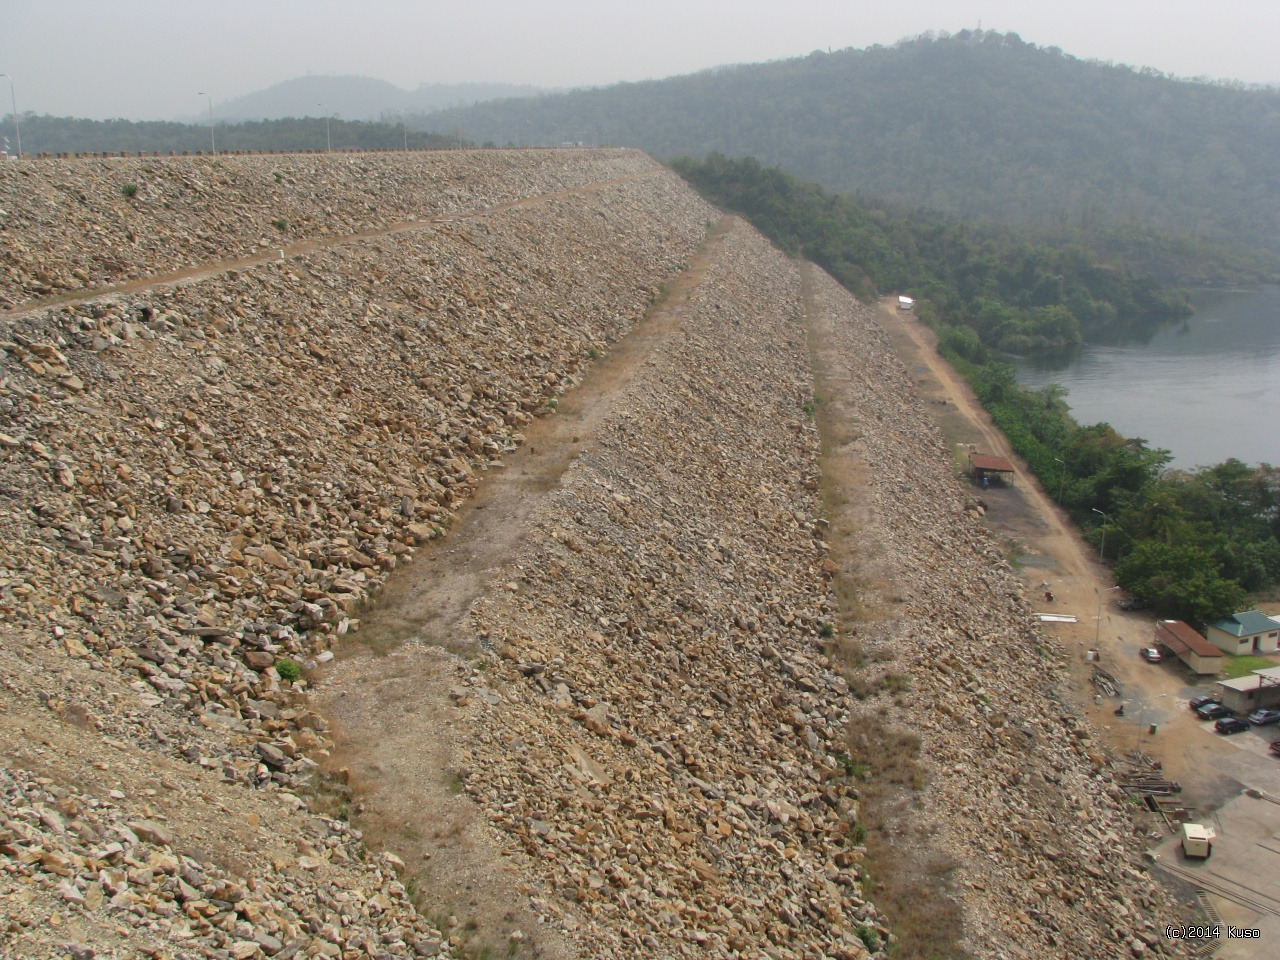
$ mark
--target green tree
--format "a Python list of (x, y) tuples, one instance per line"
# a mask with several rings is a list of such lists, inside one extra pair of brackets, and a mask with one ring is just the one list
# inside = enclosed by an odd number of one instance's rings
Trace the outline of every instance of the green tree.
[(1230, 614), (1240, 606), (1245, 595), (1240, 585), (1221, 576), (1219, 566), (1207, 551), (1190, 544), (1167, 544), (1152, 540), (1138, 542), (1116, 566), (1117, 581), (1125, 589), (1149, 600), (1164, 615), (1185, 621), (1198, 628)]

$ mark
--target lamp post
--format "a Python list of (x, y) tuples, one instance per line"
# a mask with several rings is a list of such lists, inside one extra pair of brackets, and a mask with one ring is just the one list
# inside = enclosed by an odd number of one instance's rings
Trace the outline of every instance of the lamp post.
[(1061, 465), (1060, 478), (1060, 484), (1057, 500), (1060, 506), (1061, 505), (1065, 482), (1065, 461), (1055, 457), (1054, 461)]
[(1114, 586), (1098, 592), (1098, 600), (1096, 620), (1095, 639), (1095, 651), (1098, 647), (1100, 642), (1100, 630), (1102, 602), (1104, 593), (1120, 589), (1120, 586)]
[[(326, 131), (326, 152), (331, 152), (330, 125), (330, 118), (327, 112), (325, 113)], [(318, 103), (317, 106), (327, 110), (327, 104), (323, 103)]]
[(1097, 513), (1103, 517), (1102, 532), (1099, 555), (1100, 562), (1103, 560), (1105, 551), (1105, 537), (1108, 520), (1107, 514), (1097, 508), (1092, 508), (1093, 512)]
[(198, 92), (197, 96), (204, 96), (208, 97), (211, 144), (211, 153), (215, 156), (217, 155), (215, 134), (214, 129), (213, 104), (211, 93), (203, 92)]
[(15, 130), (17, 155), (18, 157), (22, 157), (22, 148), (20, 134), (19, 117), (16, 105), (16, 96), (13, 79), (7, 74), (0, 74), (2, 76), (9, 80), (11, 91), (11, 98)]

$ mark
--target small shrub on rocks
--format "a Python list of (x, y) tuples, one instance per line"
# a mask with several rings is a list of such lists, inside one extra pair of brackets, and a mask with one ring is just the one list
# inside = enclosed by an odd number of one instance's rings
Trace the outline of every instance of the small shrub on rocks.
[(283, 658), (276, 661), (274, 667), (277, 673), (283, 681), (291, 683), (297, 680), (301, 675), (301, 668), (299, 664), (291, 659), (287, 658)]

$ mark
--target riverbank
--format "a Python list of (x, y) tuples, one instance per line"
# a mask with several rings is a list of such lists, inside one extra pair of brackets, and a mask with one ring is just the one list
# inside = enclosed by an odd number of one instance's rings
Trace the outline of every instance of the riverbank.
[(1250, 464), (1280, 463), (1280, 424), (1274, 414), (1274, 398), (1280, 389), (1280, 287), (1266, 287), (1245, 291), (1198, 291), (1193, 297), (1194, 315), (1186, 321), (1159, 328), (1143, 342), (1085, 344), (1065, 363), (1018, 361), (1018, 383), (1035, 390), (1055, 383), (1065, 389), (1072, 416), (1082, 424), (1108, 422), (1124, 436), (1144, 438), (1150, 447), (1170, 450), (1172, 467), (1188, 469), (1234, 458)]

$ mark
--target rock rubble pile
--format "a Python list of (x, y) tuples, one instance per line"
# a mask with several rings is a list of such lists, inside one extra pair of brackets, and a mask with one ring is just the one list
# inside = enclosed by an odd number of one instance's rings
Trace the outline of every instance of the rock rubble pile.
[[(5, 904), (5, 956), (47, 956), (45, 944), (54, 939), (64, 956), (214, 956), (240, 959), (347, 956), (430, 957), (448, 953), (448, 944), (415, 913), (396, 872), (405, 866), (391, 857), (368, 857), (355, 830), (339, 820), (314, 815), (288, 825), (301, 837), (295, 849), (261, 849), (252, 862), (232, 871), (184, 841), (167, 816), (157, 820), (128, 814), (122, 790), (99, 797), (24, 771), (0, 770), (0, 854), (7, 859), (0, 885)], [(167, 780), (177, 799), (199, 805), (199, 799)], [(227, 812), (224, 807), (202, 811), (211, 816)], [(395, 923), (379, 923), (381, 917), (394, 917)]]
[(504, 836), (508, 851), (552, 892), (532, 905), (574, 933), (587, 955), (617, 957), (865, 957), (885, 947), (888, 933), (861, 886), (857, 793), (841, 756), (850, 700), (847, 686), (818, 649), (823, 625), (834, 615), (823, 565), (826, 553), (817, 501), (817, 430), (805, 407), (813, 394), (795, 266), (740, 224), (709, 267), (673, 340), (650, 360), (536, 518), (524, 551), (473, 609), (472, 627), (497, 653), (497, 661), (454, 692), (473, 714), (471, 739), (460, 761), (464, 785)]
[[(316, 785), (316, 761), (330, 748), (328, 722), (307, 709), (305, 671), (329, 657), (331, 640), (356, 625), (358, 609), (416, 545), (440, 535), (486, 469), (501, 469), (501, 456), (609, 342), (623, 336), (702, 238), (710, 210), (638, 153), (602, 152), (295, 159), (316, 173), (313, 238), (442, 210), (456, 214), (450, 223), (316, 248), (285, 259), (129, 294), (106, 295), (10, 316), (0, 321), (0, 609), (4, 617), (0, 665), (7, 714), (80, 719), (94, 735), (126, 744), (144, 767), (154, 757), (175, 757), (224, 783), (263, 788), (288, 809)], [(7, 250), (26, 249), (22, 263), (92, 262), (114, 248), (112, 217), (88, 206), (68, 225), (63, 213), (0, 231)], [(120, 276), (237, 254), (252, 232), (210, 195), (174, 216), (170, 260), (141, 254)], [(200, 177), (209, 159), (12, 164), (4, 171), (32, 195), (100, 195), (109, 174), (159, 169), (171, 181)], [(290, 158), (224, 158), (212, 166), (243, 189), (236, 211), (261, 208), (274, 181), (259, 176)], [(376, 956), (396, 956), (390, 930), (419, 923), (400, 897), (370, 920)], [(374, 182), (389, 205), (350, 221), (340, 200)], [(548, 197), (498, 213), (463, 209), (467, 202), (507, 202), (539, 193)], [(225, 946), (179, 940), (187, 955), (221, 956)], [(35, 901), (31, 917), (63, 908), (56, 896)], [(317, 930), (309, 930), (305, 955), (327, 955)], [(154, 931), (167, 957), (178, 942), (163, 924)], [(81, 851), (80, 886), (101, 861)], [(44, 842), (16, 833), (9, 846), (30, 851)], [(35, 918), (23, 935), (50, 936), (50, 927)], [(9, 777), (20, 782), (23, 764), (9, 755)], [(43, 871), (39, 857), (18, 864), (20, 871)]]
[(212, 157), (27, 160), (2, 165), (0, 174), (0, 307), (71, 291), (80, 291), (251, 256), (301, 242), (323, 240), (482, 209), (653, 171), (653, 161), (632, 150), (488, 151), (473, 156), (452, 152), (385, 154), (296, 154)]
[[(308, 701), (308, 678), (394, 570), (448, 527), (461, 503), (610, 344), (627, 333), (696, 249), (714, 212), (646, 157), (629, 151), (486, 152), (441, 154), (13, 162), (0, 168), (0, 303), (10, 305), (190, 268), (183, 282), (68, 301), (0, 317), (0, 897), (7, 904), (0, 944), (14, 955), (201, 957), (388, 957), (449, 955), (457, 944), (409, 903), (410, 867), (370, 851), (342, 815), (350, 790), (316, 784), (334, 732)], [(460, 664), (453, 699), (465, 716), (458, 774), (509, 862), (527, 878), (533, 913), (572, 936), (584, 956), (850, 958), (884, 954), (891, 931), (867, 896), (859, 772), (848, 743), (864, 717), (921, 728), (925, 816), (953, 861), (970, 944), (983, 957), (1137, 956), (1171, 952), (1154, 925), (1170, 912), (1163, 892), (1136, 866), (1131, 827), (1088, 732), (1052, 699), (1062, 660), (1041, 642), (1011, 571), (963, 505), (944, 449), (870, 314), (824, 276), (816, 278), (812, 306), (832, 316), (857, 405), (872, 502), (868, 529), (903, 601), (894, 622), (859, 627), (898, 660), (853, 678), (822, 652), (838, 616), (820, 501), (814, 401), (797, 268), (741, 225), (725, 238), (667, 347), (650, 358), (537, 514), (518, 556), (473, 606), (468, 628), (493, 654), (485, 664)], [(859, 703), (847, 680), (874, 685), (876, 669), (906, 672), (906, 688)], [(287, 256), (232, 268), (226, 264), (280, 246)]]
[(919, 731), (929, 781), (919, 803), (902, 811), (929, 823), (957, 875), (970, 944), (984, 956), (1014, 958), (1180, 955), (1180, 942), (1164, 939), (1162, 929), (1176, 914), (1166, 891), (1141, 867), (1142, 842), (1122, 796), (1106, 773), (1104, 748), (1060, 699), (1068, 682), (1064, 652), (1045, 643), (1017, 577), (983, 527), (965, 508), (964, 493), (953, 477), (951, 459), (870, 309), (859, 304), (830, 278), (814, 270), (814, 307), (835, 318), (834, 333), (862, 432), (858, 443), (873, 501), (866, 537), (884, 546), (882, 558), (901, 603), (891, 622), (863, 626), (860, 639), (875, 651), (881, 673), (896, 671), (909, 677), (908, 688), (894, 697), (884, 690), (860, 709)]

